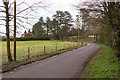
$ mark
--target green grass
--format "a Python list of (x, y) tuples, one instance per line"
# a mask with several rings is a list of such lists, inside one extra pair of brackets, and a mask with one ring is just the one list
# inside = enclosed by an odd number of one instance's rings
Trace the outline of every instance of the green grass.
[[(63, 41), (65, 42), (59, 41), (17, 41), (17, 60), (22, 59), (26, 57), (27, 57), (28, 53), (28, 46), (30, 49), (30, 56), (39, 55), (44, 53), (44, 45), (45, 47), (46, 53), (50, 53), (51, 51), (55, 51), (56, 49), (56, 45), (58, 50), (66, 47), (75, 45), (77, 43), (73, 42), (69, 42)], [(2, 42), (2, 54), (3, 62), (6, 61), (7, 61), (7, 51), (6, 47), (6, 45), (7, 47), (6, 42)], [(11, 43), (11, 52), (13, 56), (13, 46), (14, 48), (13, 44), (14, 44), (12, 40)]]
[[(23, 65), (29, 64), (29, 63), (37, 61), (50, 57), (54, 55), (57, 55), (64, 52), (77, 48), (88, 45), (85, 43), (82, 44), (84, 45), (80, 45), (80, 43), (73, 42), (59, 41), (17, 41), (17, 52), (18, 50), (17, 55), (17, 61), (9, 62), (8, 63), (7, 59), (8, 58), (4, 59), (6, 55), (5, 53), (3, 53), (2, 52), (3, 56), (2, 71), (7, 71), (20, 66)], [(29, 46), (30, 46), (31, 49), (30, 54), (31, 55), (29, 59), (26, 54), (27, 52), (27, 50), (25, 54), (24, 52), (24, 49)], [(46, 53), (43, 53), (43, 47), (46, 46)], [(2, 47), (3, 52), (4, 52), (6, 51), (4, 51), (6, 47), (5, 46), (5, 45), (3, 46), (5, 47)], [(2, 44), (5, 44), (7, 43), (3, 42), (2, 43)], [(57, 52), (56, 49), (56, 45), (57, 47)], [(33, 52), (36, 51), (37, 51), (37, 53)], [(12, 45), (13, 47), (13, 44)], [(24, 56), (21, 56), (22, 55)]]
[(95, 39), (91, 38), (82, 38), (78, 41), (81, 42), (85, 42), (90, 43), (95, 42)]
[(106, 46), (102, 44), (98, 44), (101, 45), (103, 48), (102, 52), (101, 50), (100, 53), (96, 56), (94, 57), (86, 69), (86, 72), (90, 74), (86, 77), (91, 78), (118, 78), (118, 60), (115, 55), (113, 50), (109, 47)]

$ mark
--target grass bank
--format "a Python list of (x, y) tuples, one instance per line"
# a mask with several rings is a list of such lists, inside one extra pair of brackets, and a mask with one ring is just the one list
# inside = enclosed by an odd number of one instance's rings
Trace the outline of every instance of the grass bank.
[(119, 77), (118, 72), (118, 58), (116, 57), (113, 49), (102, 44), (98, 44), (101, 45), (103, 49), (97, 54), (98, 55), (94, 57), (86, 68), (82, 76), (84, 78), (118, 78)]

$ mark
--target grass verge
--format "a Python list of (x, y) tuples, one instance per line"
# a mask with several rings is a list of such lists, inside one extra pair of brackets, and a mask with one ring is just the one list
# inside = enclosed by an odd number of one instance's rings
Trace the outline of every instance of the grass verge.
[(84, 43), (82, 44), (84, 45), (77, 45), (72, 47), (68, 47), (61, 49), (57, 50), (57, 51), (44, 54), (33, 56), (28, 59), (27, 58), (22, 60), (23, 61), (20, 61), (12, 62), (8, 64), (9, 63), (3, 64), (2, 69), (2, 73), (8, 72), (9, 71), (22, 65), (24, 65), (37, 61), (45, 59), (55, 55), (61, 54), (61, 53), (69, 51), (75, 49), (79, 48), (83, 46), (86, 46), (88, 44)]
[(95, 39), (91, 38), (82, 38), (78, 41), (81, 42), (92, 43), (96, 42), (95, 41)]
[(118, 78), (119, 77), (118, 72), (118, 58), (116, 57), (113, 49), (102, 44), (98, 44), (101, 45), (103, 49), (98, 53), (100, 54), (96, 54), (98, 55), (94, 57), (86, 68), (82, 76), (82, 78)]

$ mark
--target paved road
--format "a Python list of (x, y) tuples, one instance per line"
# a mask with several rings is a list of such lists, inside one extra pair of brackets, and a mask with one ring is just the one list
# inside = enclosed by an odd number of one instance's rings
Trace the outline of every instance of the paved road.
[(78, 75), (80, 75), (83, 69), (85, 61), (92, 55), (95, 54), (98, 49), (100, 49), (100, 46), (92, 43), (89, 43), (88, 45), (81, 48), (75, 49), (71, 51), (66, 52), (62, 54), (51, 57), (44, 60), (39, 61), (29, 64), (25, 66), (20, 67), (10, 72), (3, 74), (3, 78), (71, 78), (78, 77)]

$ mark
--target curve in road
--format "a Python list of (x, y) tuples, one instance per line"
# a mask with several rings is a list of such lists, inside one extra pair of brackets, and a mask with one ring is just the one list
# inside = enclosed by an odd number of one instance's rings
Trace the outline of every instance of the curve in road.
[(97, 52), (101, 47), (99, 45), (91, 43), (88, 43), (88, 45), (77, 49), (75, 49), (71, 51), (66, 52), (62, 54), (51, 57), (40, 61), (37, 61), (33, 63), (23, 66), (20, 67), (15, 69), (14, 70), (3, 74), (3, 78), (67, 78), (80, 77), (80, 75), (82, 71), (85, 66), (84, 65), (86, 60), (95, 54), (96, 54), (96, 50)]

